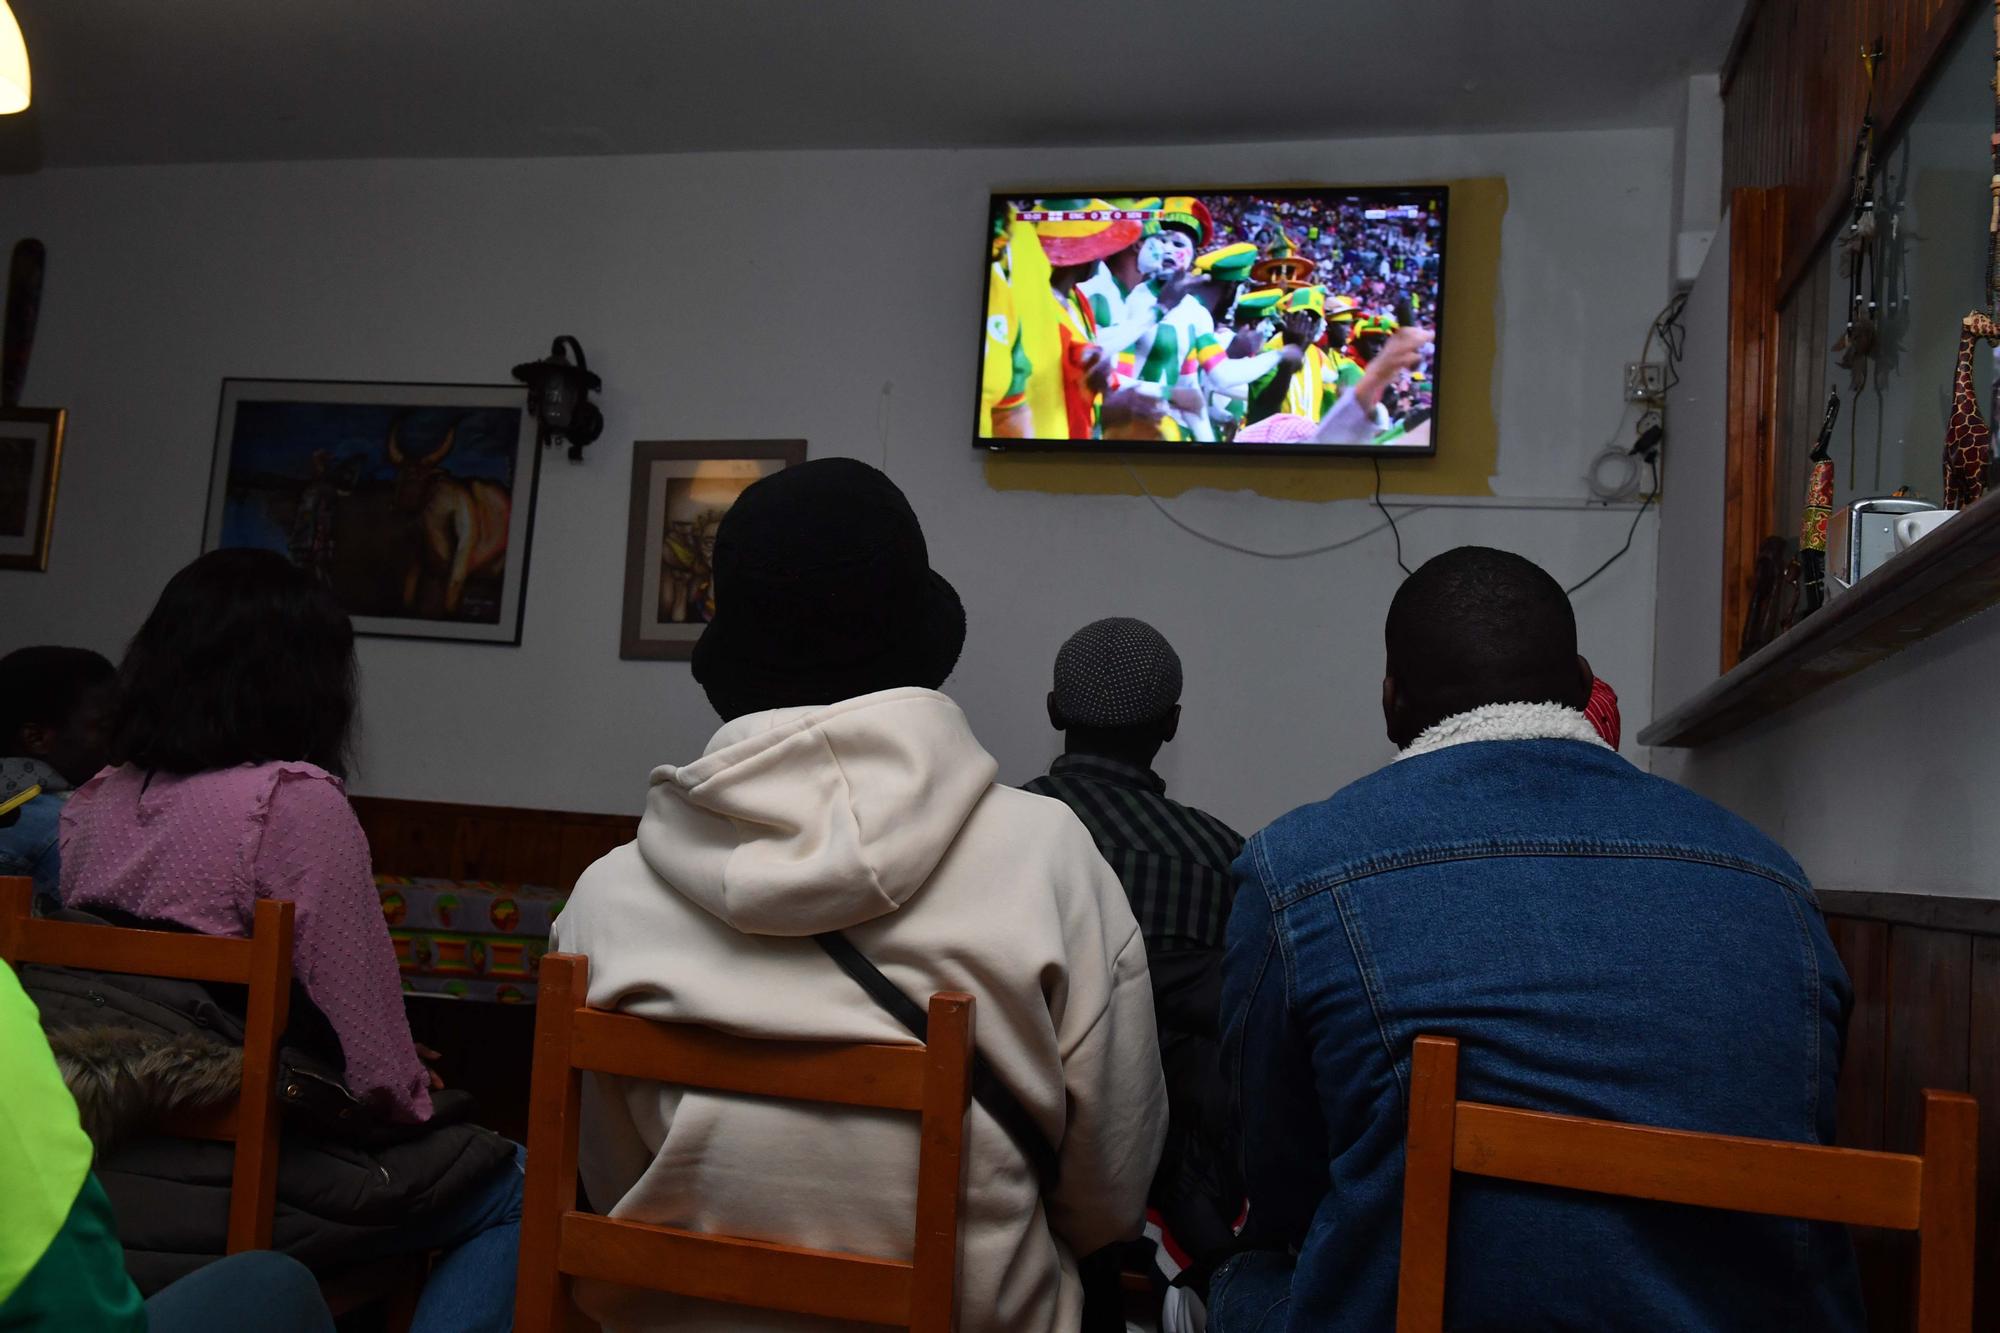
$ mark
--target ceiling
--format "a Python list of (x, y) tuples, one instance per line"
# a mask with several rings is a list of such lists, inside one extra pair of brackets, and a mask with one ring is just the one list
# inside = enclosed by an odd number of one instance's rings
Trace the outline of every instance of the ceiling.
[(1675, 117), (1684, 76), (1719, 67), (1744, 0), (1317, 0), (567, 0), (11, 0), (34, 61), (35, 106), (0, 123), (0, 164), (12, 169), (125, 163), (366, 157), (525, 156), (730, 149), (1242, 141), (1424, 132), (1666, 125)]

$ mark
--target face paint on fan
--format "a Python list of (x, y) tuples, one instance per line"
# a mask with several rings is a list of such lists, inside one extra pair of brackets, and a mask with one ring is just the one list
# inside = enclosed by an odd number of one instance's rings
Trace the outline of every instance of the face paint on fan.
[(1140, 273), (1148, 279), (1188, 272), (1191, 267), (1195, 250), (1193, 240), (1178, 231), (1165, 231), (1145, 238), (1141, 243), (1138, 258)]

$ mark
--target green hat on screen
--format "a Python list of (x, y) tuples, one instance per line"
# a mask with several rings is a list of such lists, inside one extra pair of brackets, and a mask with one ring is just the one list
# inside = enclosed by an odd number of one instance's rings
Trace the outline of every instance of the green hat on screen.
[(1259, 319), (1271, 313), (1280, 303), (1284, 295), (1283, 290), (1275, 287), (1241, 293), (1237, 299), (1235, 307), (1239, 319)]
[(1194, 264), (1195, 270), (1223, 281), (1243, 282), (1249, 280), (1252, 267), (1258, 258), (1258, 250), (1251, 243), (1236, 243), (1211, 250), (1197, 257)]
[(1287, 295), (1283, 302), (1283, 310), (1287, 313), (1308, 312), (1324, 316), (1326, 312), (1326, 297), (1325, 288), (1318, 286), (1308, 286), (1296, 289)]

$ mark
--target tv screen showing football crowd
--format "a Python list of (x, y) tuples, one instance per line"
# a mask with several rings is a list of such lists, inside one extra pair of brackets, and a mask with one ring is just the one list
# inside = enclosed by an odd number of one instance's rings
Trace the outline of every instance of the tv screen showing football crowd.
[(1436, 188), (1251, 192), (1111, 197), (995, 196), (990, 217), (990, 252), (977, 433), (983, 445), (1282, 451), (1434, 451), (1447, 193)]

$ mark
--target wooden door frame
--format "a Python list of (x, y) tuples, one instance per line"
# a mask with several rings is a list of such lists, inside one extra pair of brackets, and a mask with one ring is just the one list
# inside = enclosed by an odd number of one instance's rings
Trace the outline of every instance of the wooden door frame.
[(1780, 360), (1778, 311), (1786, 199), (1783, 190), (1745, 188), (1732, 191), (1730, 206), (1730, 275), (1721, 656), (1720, 669), (1725, 672), (1736, 666), (1753, 584), (1758, 548), (1776, 525), (1776, 431)]

